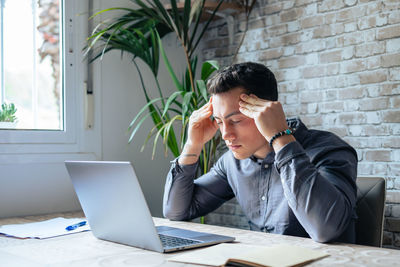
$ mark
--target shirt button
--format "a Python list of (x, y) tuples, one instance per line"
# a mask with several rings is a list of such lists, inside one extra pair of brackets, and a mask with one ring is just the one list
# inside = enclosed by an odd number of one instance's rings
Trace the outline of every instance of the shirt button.
[(264, 201), (266, 198), (267, 197), (263, 196), (260, 198)]
[(266, 169), (270, 166), (267, 164), (265, 164), (264, 167)]

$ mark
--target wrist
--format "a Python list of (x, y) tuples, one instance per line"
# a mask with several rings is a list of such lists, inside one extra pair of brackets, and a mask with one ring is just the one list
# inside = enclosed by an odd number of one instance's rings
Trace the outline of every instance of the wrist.
[(203, 148), (203, 144), (195, 143), (187, 141), (184, 146), (182, 150), (182, 155), (183, 153), (192, 154), (200, 154)]
[(293, 135), (284, 135), (277, 139), (273, 142), (273, 146), (272, 146), (276, 154), (276, 152), (277, 152), (281, 149), (286, 145), (292, 142), (296, 141), (296, 140)]
[(178, 163), (181, 164), (187, 165), (188, 164), (192, 164), (197, 162), (199, 157), (202, 150), (202, 147), (190, 143), (186, 143), (182, 151), (180, 157), (179, 155)]
[(282, 147), (291, 142), (295, 141), (295, 138), (293, 137), (293, 133), (292, 129), (288, 128), (285, 130), (277, 132), (269, 139), (269, 143), (270, 147), (274, 149), (276, 151), (280, 150)]

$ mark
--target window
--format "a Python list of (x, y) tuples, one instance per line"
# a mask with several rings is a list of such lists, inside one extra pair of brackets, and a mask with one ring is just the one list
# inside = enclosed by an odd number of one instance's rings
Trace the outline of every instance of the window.
[(1, 25), (0, 60), (1, 84), (0, 97), (1, 103), (14, 104), (16, 108), (16, 122), (5, 127), (0, 124), (0, 128), (16, 127), (18, 129), (31, 129), (64, 130), (64, 125), (62, 71), (62, 36), (60, 28), (61, 23), (60, 0), (1, 0)]
[[(85, 40), (88, 35), (88, 2), (77, 0), (0, 0), (1, 44), (1, 77), (0, 100), (8, 104), (14, 102), (17, 109), (16, 115), (18, 120), (16, 128), (0, 128), (0, 154), (33, 153), (71, 153), (91, 150), (92, 144), (98, 141), (97, 133), (85, 131), (84, 123), (85, 117), (85, 98), (84, 93), (87, 76), (87, 64), (83, 57), (82, 49), (85, 44)], [(18, 43), (13, 45), (20, 47), (14, 54), (14, 58), (25, 61), (19, 63), (11, 62), (11, 51), (9, 55), (7, 49), (13, 50), (6, 39), (8, 35), (7, 30), (12, 32), (9, 38)], [(52, 12), (58, 9), (58, 15), (48, 16), (47, 12)], [(53, 26), (57, 24), (58, 17), (58, 29), (45, 24), (51, 22)], [(11, 70), (21, 74), (13, 78)], [(46, 48), (55, 47), (58, 42), (58, 48), (52, 50)], [(8, 19), (7, 12), (14, 17)], [(22, 24), (22, 17), (28, 17)], [(59, 60), (58, 65), (54, 64), (57, 60), (57, 54)], [(58, 36), (50, 34), (58, 32)], [(16, 8), (19, 12), (11, 11)]]

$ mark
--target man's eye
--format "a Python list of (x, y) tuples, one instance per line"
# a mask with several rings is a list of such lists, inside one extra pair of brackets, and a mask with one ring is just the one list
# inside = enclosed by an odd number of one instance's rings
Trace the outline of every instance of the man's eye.
[(220, 121), (216, 121), (218, 125), (222, 124), (222, 122)]
[(240, 120), (232, 120), (231, 122), (235, 124), (240, 123), (242, 121)]

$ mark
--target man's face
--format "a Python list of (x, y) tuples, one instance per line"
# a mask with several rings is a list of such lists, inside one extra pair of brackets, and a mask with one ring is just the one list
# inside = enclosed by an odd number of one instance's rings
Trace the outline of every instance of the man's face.
[(247, 117), (239, 111), (239, 106), (240, 94), (245, 92), (243, 88), (239, 87), (226, 92), (213, 95), (212, 101), (213, 109), (213, 115), (219, 126), (222, 136), (228, 147), (233, 153), (236, 159), (244, 159), (253, 155), (259, 158), (264, 158), (270, 150), (268, 143), (264, 137), (261, 134), (255, 124), (254, 119)]

